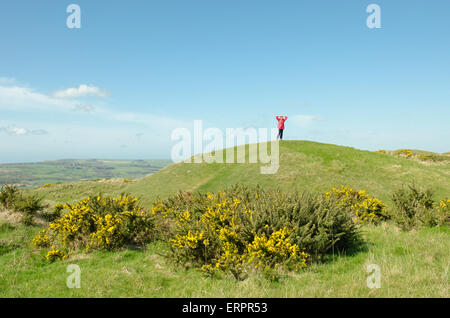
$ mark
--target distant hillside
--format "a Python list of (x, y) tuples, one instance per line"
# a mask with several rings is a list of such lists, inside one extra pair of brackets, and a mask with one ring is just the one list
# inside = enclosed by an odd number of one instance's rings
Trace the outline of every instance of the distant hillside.
[(92, 159), (90, 160), (65, 160), (49, 161), (34, 163), (0, 164), (0, 184), (14, 184), (20, 187), (32, 187), (44, 185), (49, 183), (68, 182), (73, 182), (87, 180), (109, 178), (140, 178), (152, 173), (155, 173), (172, 162), (168, 160), (100, 160)]
[(215, 191), (239, 182), (254, 185), (258, 184), (271, 188), (278, 187), (285, 190), (308, 190), (322, 192), (334, 186), (346, 185), (361, 189), (366, 189), (369, 193), (389, 202), (393, 190), (411, 182), (434, 189), (437, 198), (450, 197), (450, 161), (424, 162), (410, 158), (405, 158), (374, 152), (358, 150), (353, 148), (306, 141), (281, 141), (280, 146), (280, 167), (278, 173), (273, 175), (260, 175), (260, 164), (189, 164), (185, 163), (173, 164), (150, 176), (130, 182), (107, 180), (64, 184), (33, 190), (53, 202), (69, 201), (100, 192), (107, 194), (118, 194), (125, 191), (140, 197), (145, 205), (149, 205), (158, 196), (164, 197), (180, 190), (192, 190)]

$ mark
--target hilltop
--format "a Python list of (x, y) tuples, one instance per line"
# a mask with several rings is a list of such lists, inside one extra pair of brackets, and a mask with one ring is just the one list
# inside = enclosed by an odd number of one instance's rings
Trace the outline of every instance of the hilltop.
[[(450, 197), (450, 160), (427, 161), (395, 156), (391, 154), (367, 151), (347, 147), (308, 141), (281, 141), (280, 146), (280, 168), (275, 175), (264, 175), (260, 173), (260, 164), (235, 164), (179, 163), (170, 165), (149, 176), (127, 182), (120, 180), (105, 180), (60, 184), (33, 190), (52, 202), (71, 201), (93, 194), (101, 193), (114, 195), (124, 192), (129, 192), (140, 197), (143, 204), (149, 206), (157, 196), (165, 197), (180, 190), (190, 190), (214, 191), (236, 183), (243, 183), (251, 185), (259, 184), (265, 187), (289, 190), (323, 192), (334, 186), (347, 185), (359, 189), (365, 189), (371, 194), (389, 203), (392, 190), (413, 182), (421, 186), (433, 189), (437, 198)], [(446, 155), (433, 154), (447, 159)], [(418, 151), (413, 151), (414, 154), (423, 154)]]

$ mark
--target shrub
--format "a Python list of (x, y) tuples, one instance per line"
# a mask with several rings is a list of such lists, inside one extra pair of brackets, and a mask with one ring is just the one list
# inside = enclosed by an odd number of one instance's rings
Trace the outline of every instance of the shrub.
[(32, 225), (34, 218), (37, 214), (39, 212), (43, 210), (44, 206), (42, 203), (42, 199), (36, 195), (25, 195), (22, 193), (16, 196), (13, 205), (13, 211), (18, 212), (24, 213), (23, 214), (22, 222), (26, 225)]
[(66, 211), (62, 216), (50, 224), (40, 232), (33, 240), (33, 244), (39, 247), (48, 247), (52, 244), (56, 248), (63, 248), (70, 251), (82, 248), (87, 251), (99, 249), (100, 250), (112, 250), (120, 248), (127, 244), (143, 244), (149, 241), (155, 237), (153, 217), (144, 211), (137, 203), (137, 199), (127, 194), (123, 194), (118, 198), (104, 197), (100, 194), (96, 197), (90, 197), (73, 205), (67, 204), (62, 206), (57, 205), (55, 209), (61, 212)]
[[(286, 267), (291, 267), (297, 265), (293, 262), (301, 261), (300, 266), (305, 267), (307, 266), (306, 262), (309, 256), (308, 254), (300, 250), (299, 246), (290, 242), (289, 234), (292, 232), (285, 228), (279, 230), (274, 232), (268, 237), (263, 233), (261, 236), (255, 235), (253, 242), (248, 245), (247, 248), (246, 261), (251, 264), (254, 264), (255, 269), (261, 269), (265, 274), (270, 276), (273, 279), (277, 277), (277, 267), (281, 264), (289, 265)], [(288, 264), (290, 260), (293, 264)]]
[(407, 149), (401, 149), (396, 151), (395, 150), (394, 154), (399, 157), (409, 158), (413, 157), (413, 154), (411, 150)]
[(0, 192), (0, 204), (3, 208), (7, 209), (11, 209), (15, 200), (19, 193), (19, 191), (16, 186), (10, 185), (3, 185)]
[(418, 156), (417, 154), (417, 159), (421, 161), (430, 162), (440, 162), (448, 160), (449, 159), (444, 156), (442, 156), (434, 154), (419, 154)]
[(42, 215), (42, 216), (46, 221), (51, 222), (61, 217), (64, 210), (64, 205), (60, 203), (57, 203), (53, 208), (53, 210), (47, 211), (45, 211)]
[(436, 212), (435, 225), (439, 226), (446, 225), (450, 225), (450, 199), (444, 199), (446, 200), (441, 200), (437, 206), (434, 208), (436, 208)]
[(35, 195), (27, 195), (22, 191), (18, 190), (17, 187), (10, 185), (3, 185), (0, 194), (0, 204), (3, 208), (10, 209), (16, 212), (19, 212), (23, 214), (22, 222), (27, 225), (33, 225), (33, 220), (37, 213), (43, 210), (44, 206), (42, 203), (42, 199)]
[(372, 197), (367, 194), (366, 190), (355, 190), (350, 187), (342, 186), (338, 189), (333, 187), (330, 191), (325, 193), (327, 198), (334, 197), (346, 208), (350, 209), (354, 221), (360, 223), (378, 223), (389, 218), (387, 213), (385, 204), (379, 199)]
[(413, 184), (405, 188), (399, 189), (394, 192), (392, 198), (394, 205), (392, 212), (392, 217), (399, 227), (400, 227), (404, 230), (410, 230), (423, 225), (427, 226), (444, 225), (448, 216), (448, 211), (445, 203), (441, 206), (435, 205), (433, 198), (433, 192), (428, 189), (424, 190)]
[(349, 211), (337, 202), (322, 195), (299, 194), (289, 194), (278, 191), (265, 191), (258, 187), (253, 188), (237, 185), (226, 190), (215, 193), (197, 193), (182, 192), (164, 201), (158, 200), (153, 204), (152, 213), (171, 220), (170, 229), (172, 236), (172, 254), (177, 261), (188, 266), (201, 266), (204, 272), (214, 274), (221, 271), (231, 273), (236, 279), (242, 279), (248, 271), (259, 270), (275, 279), (279, 268), (302, 268), (312, 261), (321, 260), (332, 248), (345, 249), (351, 248), (360, 242), (356, 224), (352, 221)]

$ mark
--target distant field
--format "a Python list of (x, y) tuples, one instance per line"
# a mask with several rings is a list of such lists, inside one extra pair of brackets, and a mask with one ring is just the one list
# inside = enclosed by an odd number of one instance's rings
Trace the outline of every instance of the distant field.
[(0, 184), (14, 184), (20, 187), (34, 187), (52, 183), (76, 182), (81, 181), (110, 178), (141, 178), (158, 171), (171, 163), (171, 160), (103, 160), (99, 159), (73, 160), (44, 161), (46, 162), (31, 163), (0, 164)]

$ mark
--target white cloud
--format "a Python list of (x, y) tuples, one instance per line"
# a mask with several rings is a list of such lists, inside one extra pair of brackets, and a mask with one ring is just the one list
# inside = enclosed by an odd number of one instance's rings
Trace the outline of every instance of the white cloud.
[(22, 110), (40, 110), (38, 111), (47, 110), (70, 110), (80, 103), (54, 98), (25, 87), (13, 86), (0, 86), (0, 109), (21, 111)]
[(95, 86), (87, 85), (83, 84), (76, 88), (69, 88), (64, 90), (56, 91), (51, 95), (56, 98), (74, 98), (86, 96), (92, 96), (105, 97), (109, 95), (107, 92), (101, 90), (99, 87)]
[(13, 127), (7, 126), (9, 127), (0, 127), (0, 132), (6, 133), (7, 134), (11, 136), (16, 136), (35, 135), (45, 135), (49, 133), (47, 131), (42, 129), (34, 130), (26, 129), (28, 128)]
[(27, 113), (26, 117), (30, 118), (30, 112), (47, 113), (54, 115), (57, 113), (73, 116), (76, 112), (77, 116), (90, 116), (90, 118), (97, 118), (102, 121), (106, 121), (110, 120), (123, 123), (142, 124), (150, 127), (156, 131), (164, 131), (180, 127), (185, 127), (192, 124), (185, 121), (167, 117), (154, 115), (149, 113), (125, 112), (110, 109), (103, 104), (95, 103), (91, 103), (87, 104), (77, 99), (72, 99), (60, 98), (44, 94), (27, 87), (11, 86), (5, 86), (0, 83), (0, 110), (4, 110)]
[(289, 117), (289, 120), (295, 124), (303, 128), (311, 125), (312, 123), (324, 120), (323, 118), (317, 116), (309, 115), (294, 115), (296, 116)]
[(79, 111), (83, 112), (90, 113), (94, 111), (95, 111), (95, 107), (89, 104), (77, 104), (73, 109), (73, 111)]

